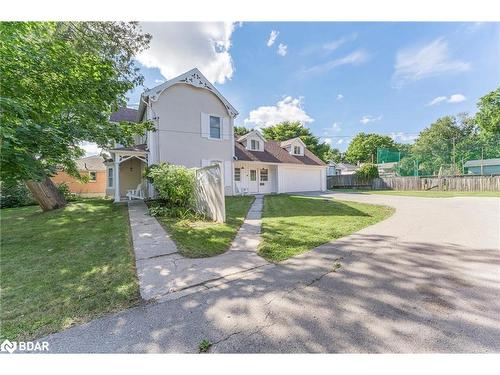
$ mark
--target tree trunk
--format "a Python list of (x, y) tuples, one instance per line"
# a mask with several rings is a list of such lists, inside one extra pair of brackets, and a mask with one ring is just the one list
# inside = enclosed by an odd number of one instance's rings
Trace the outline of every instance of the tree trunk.
[(32, 194), (34, 198), (39, 204), (43, 211), (48, 211), (66, 206), (67, 202), (63, 195), (59, 191), (55, 185), (49, 177), (47, 177), (42, 181), (37, 181), (31, 180), (24, 182)]

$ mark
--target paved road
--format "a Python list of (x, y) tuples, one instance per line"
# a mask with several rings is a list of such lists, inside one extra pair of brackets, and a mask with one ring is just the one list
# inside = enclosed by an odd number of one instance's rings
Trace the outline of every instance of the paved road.
[(343, 239), (319, 247), (312, 251), (277, 265), (267, 265), (239, 279), (173, 300), (131, 309), (48, 337), (52, 352), (196, 352), (200, 341), (206, 339), (213, 343), (212, 352), (486, 352), (500, 352), (500, 198), (428, 198), (332, 193), (327, 197), (391, 205), (398, 210), (391, 218)]

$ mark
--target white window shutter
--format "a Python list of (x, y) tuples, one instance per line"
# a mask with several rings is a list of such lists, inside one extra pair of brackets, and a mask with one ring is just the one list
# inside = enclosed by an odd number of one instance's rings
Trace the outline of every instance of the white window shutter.
[(231, 186), (232, 180), (232, 162), (230, 161), (225, 161), (224, 164), (224, 182), (225, 186)]
[(201, 137), (208, 138), (210, 133), (209, 124), (209, 115), (205, 113), (201, 112), (200, 119), (201, 133)]
[(222, 132), (223, 136), (222, 138), (226, 140), (230, 139), (231, 134), (230, 119), (225, 117), (223, 118), (222, 119)]

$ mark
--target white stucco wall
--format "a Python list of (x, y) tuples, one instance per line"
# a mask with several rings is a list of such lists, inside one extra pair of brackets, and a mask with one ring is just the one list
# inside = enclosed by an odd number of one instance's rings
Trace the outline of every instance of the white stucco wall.
[[(230, 172), (232, 168), (233, 154), (233, 120), (225, 106), (216, 95), (207, 89), (197, 88), (190, 85), (180, 83), (167, 88), (160, 96), (157, 101), (152, 102), (149, 118), (157, 117), (155, 121), (158, 131), (149, 135), (152, 139), (148, 140), (151, 154), (157, 154), (152, 157), (153, 162), (167, 162), (188, 167), (202, 167), (204, 162), (212, 160), (222, 161), (229, 166), (225, 169)], [(225, 139), (210, 139), (202, 136), (201, 129), (201, 113), (203, 113), (224, 118), (228, 126), (221, 130), (226, 133)], [(227, 195), (232, 194), (232, 174), (225, 177), (225, 190)]]

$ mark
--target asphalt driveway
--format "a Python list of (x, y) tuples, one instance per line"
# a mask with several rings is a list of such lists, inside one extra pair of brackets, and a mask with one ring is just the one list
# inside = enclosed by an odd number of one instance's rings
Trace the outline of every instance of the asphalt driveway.
[(48, 337), (51, 352), (196, 352), (200, 341), (206, 339), (213, 343), (210, 352), (375, 352), (500, 352), (500, 198), (426, 198), (335, 193), (323, 194), (329, 198), (390, 205), (396, 208), (396, 213), (390, 218), (355, 234), (321, 246), (310, 252), (276, 265), (266, 265), (231, 281), (212, 285), (203, 290), (160, 303), (149, 304), (91, 322)]

